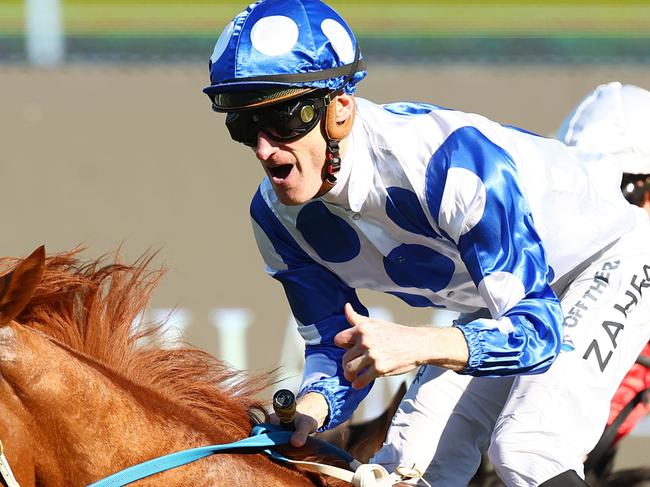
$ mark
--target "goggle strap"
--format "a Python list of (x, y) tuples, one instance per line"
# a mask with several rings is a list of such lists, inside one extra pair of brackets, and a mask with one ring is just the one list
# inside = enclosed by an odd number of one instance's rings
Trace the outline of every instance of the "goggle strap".
[(365, 69), (365, 64), (363, 60), (359, 59), (360, 51), (357, 44), (355, 54), (355, 58), (352, 63), (337, 67), (319, 71), (302, 73), (275, 75), (267, 75), (251, 77), (239, 78), (224, 81), (223, 83), (238, 82), (266, 82), (291, 83), (321, 81), (346, 75), (345, 85), (350, 81), (356, 72)]

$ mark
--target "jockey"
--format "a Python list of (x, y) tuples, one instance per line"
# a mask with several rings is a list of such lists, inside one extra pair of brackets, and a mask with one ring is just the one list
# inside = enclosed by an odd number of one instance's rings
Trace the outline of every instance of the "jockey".
[[(622, 168), (623, 174), (621, 189), (626, 199), (632, 204), (642, 207), (650, 214), (650, 139), (647, 134), (647, 126), (650, 119), (650, 92), (639, 87), (631, 85), (623, 85), (617, 81), (599, 86), (582, 100), (564, 121), (557, 135), (566, 144), (585, 152), (606, 155)], [(626, 405), (640, 392), (650, 388), (650, 366), (642, 363), (635, 363), (625, 377), (612, 399), (607, 426), (612, 424)], [(640, 402), (619, 426), (614, 439), (614, 444), (629, 433), (634, 427), (650, 410), (650, 402)], [(642, 351), (642, 357), (650, 357), (650, 341)]]
[[(394, 418), (386, 443), (373, 459), (393, 471), (447, 486), (467, 486), (485, 450), (506, 485), (582, 485), (582, 460), (597, 441), (606, 422), (611, 397), (650, 335), (650, 282), (650, 220), (626, 202), (612, 180), (620, 180), (620, 169), (601, 160), (583, 161), (561, 142), (495, 123), (479, 115), (444, 109), (430, 104), (406, 102), (381, 105), (354, 96), (356, 84), (366, 75), (356, 38), (342, 17), (318, 0), (268, 0), (252, 4), (230, 22), (217, 41), (210, 60), (210, 85), (204, 89), (215, 111), (226, 113), (226, 125), (233, 140), (250, 146), (266, 174), (251, 202), (252, 227), (268, 273), (282, 284), (306, 346), (306, 363), (298, 400), (294, 446), (301, 446), (312, 431), (332, 428), (350, 416), (377, 377), (420, 370)], [(357, 287), (390, 293), (414, 307), (442, 308), (464, 313), (451, 327), (407, 326), (371, 318), (356, 295)]]

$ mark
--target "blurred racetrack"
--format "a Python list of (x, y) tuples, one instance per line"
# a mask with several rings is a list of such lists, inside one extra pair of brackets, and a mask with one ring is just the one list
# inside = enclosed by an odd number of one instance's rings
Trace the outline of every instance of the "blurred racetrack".
[[(83, 244), (89, 248), (84, 254), (93, 258), (120, 247), (127, 260), (133, 260), (149, 248), (160, 249), (155, 262), (170, 269), (153, 299), (153, 309), (179, 308), (178, 325), (191, 342), (217, 355), (241, 346), (241, 355), (232, 355), (234, 365), (261, 370), (301, 360), (287, 353), (300, 353), (285, 336), (290, 315), (279, 285), (264, 274), (248, 222), (248, 203), (263, 174), (249, 149), (230, 142), (222, 116), (213, 113), (201, 88), (208, 82), (207, 61), (220, 30), (241, 7), (231, 3), (194, 2), (190, 5), (171, 2), (65, 2), (64, 21), (68, 51), (64, 63), (47, 69), (31, 66), (26, 52), (23, 3), (6, 0), (0, 6), (0, 178), (3, 200), (1, 255), (23, 256), (42, 243), (52, 253)], [(357, 22), (369, 72), (357, 95), (381, 102), (402, 100), (423, 101), (476, 113), (545, 135), (552, 134), (568, 111), (597, 84), (615, 80), (650, 88), (649, 7), (642, 3), (626, 2), (614, 4), (577, 2), (568, 10), (562, 2), (549, 2), (547, 7), (511, 2), (465, 2), (461, 5), (413, 2), (405, 9), (392, 2), (336, 3), (354, 28)], [(433, 321), (431, 311), (413, 311), (390, 297), (361, 292), (365, 305), (381, 308), (399, 321), (408, 323)], [(648, 437), (627, 438), (619, 464), (647, 464)], [(246, 310), (230, 318), (245, 323), (242, 343), (230, 343), (220, 327), (228, 321), (219, 310)]]

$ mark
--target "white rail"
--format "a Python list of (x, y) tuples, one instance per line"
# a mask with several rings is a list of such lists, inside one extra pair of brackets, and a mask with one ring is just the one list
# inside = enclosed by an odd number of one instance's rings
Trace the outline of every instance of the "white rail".
[(62, 0), (25, 0), (25, 10), (26, 50), (29, 63), (39, 67), (53, 67), (62, 63), (65, 56), (65, 47), (62, 14)]

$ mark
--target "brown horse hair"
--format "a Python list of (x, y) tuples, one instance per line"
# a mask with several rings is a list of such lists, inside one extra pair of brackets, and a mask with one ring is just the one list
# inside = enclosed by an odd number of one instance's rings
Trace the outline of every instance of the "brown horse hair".
[[(32, 298), (15, 320), (23, 325), (46, 335), (53, 341), (74, 354), (137, 389), (148, 391), (148, 395), (166, 399), (178, 413), (177, 407), (181, 406), (207, 427), (218, 427), (238, 437), (248, 436), (252, 424), (266, 419), (266, 411), (256, 396), (271, 385), (272, 373), (265, 376), (250, 376), (230, 368), (204, 351), (186, 344), (175, 344), (170, 349), (162, 346), (162, 323), (148, 323), (138, 322), (163, 274), (164, 269), (148, 270), (156, 252), (147, 252), (132, 265), (122, 264), (119, 251), (109, 260), (108, 255), (83, 264), (79, 257), (82, 247), (69, 251), (47, 257), (43, 277)], [(0, 276), (17, 264), (18, 259), (0, 257)]]

